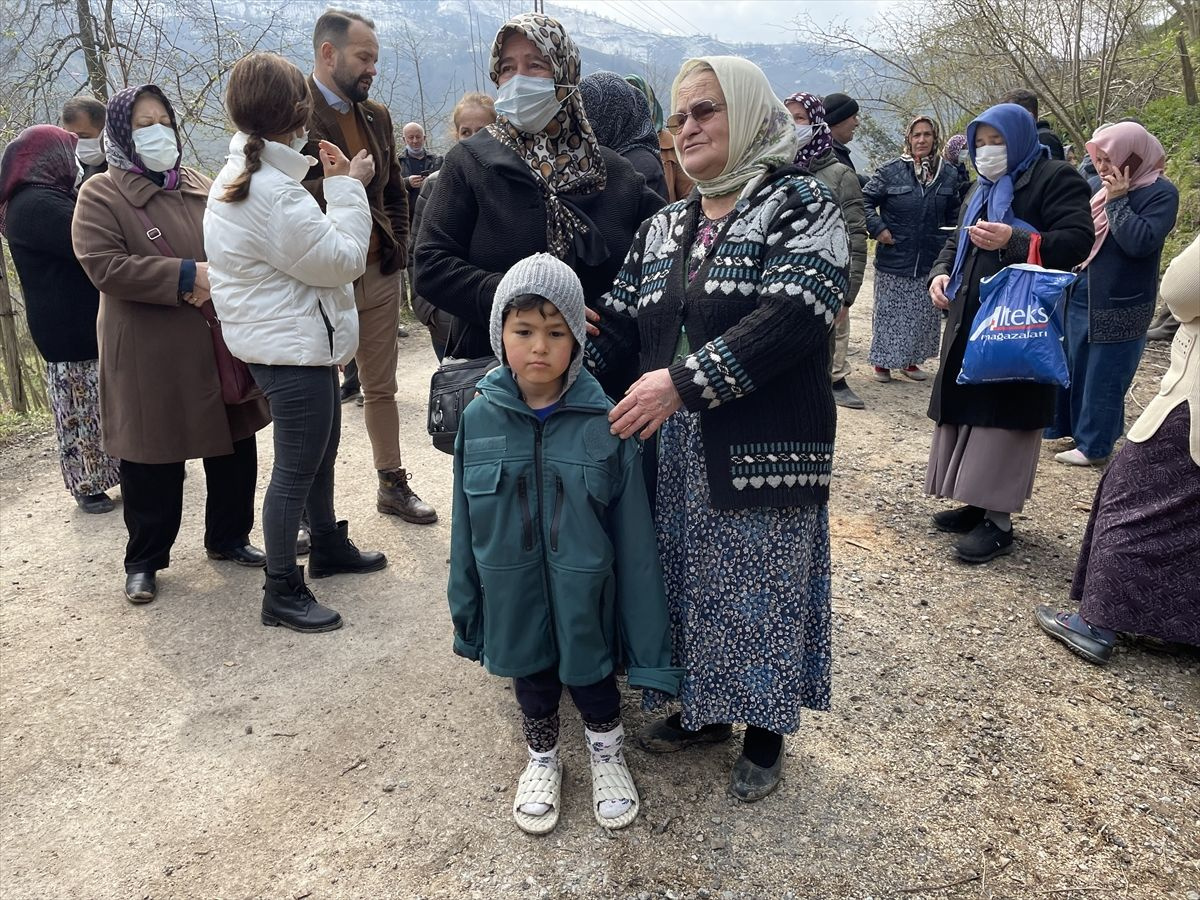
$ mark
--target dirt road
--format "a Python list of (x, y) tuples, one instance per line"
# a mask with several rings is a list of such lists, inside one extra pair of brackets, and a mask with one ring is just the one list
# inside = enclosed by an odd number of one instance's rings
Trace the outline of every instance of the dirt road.
[[(445, 599), (451, 491), (450, 458), (431, 450), (423, 432), (423, 404), (434, 359), (422, 335), (402, 341), (400, 401), (406, 456), (417, 490), (443, 513), (436, 527), (410, 526), (374, 513), (374, 476), (360, 408), (346, 406), (337, 499), (358, 546), (386, 550), (390, 567), (371, 576), (317, 581), (317, 594), (344, 613), (345, 629), (307, 637), (258, 624), (261, 574), (207, 560), (202, 549), (203, 470), (190, 463), (184, 526), (155, 604), (134, 608), (121, 597), (124, 532), (119, 512), (99, 517), (79, 514), (62, 488), (49, 437), (6, 448), (0, 472), (0, 763), (1, 895), (5, 898), (726, 898), (1039, 897), (1200, 899), (1200, 661), (1136, 648), (1121, 650), (1106, 670), (1084, 664), (1038, 633), (1029, 613), (1034, 602), (1064, 602), (1098, 472), (1057, 466), (1047, 445), (1034, 499), (1016, 520), (1018, 552), (980, 570), (952, 561), (947, 537), (930, 530), (922, 484), (931, 426), (924, 416), (929, 384), (868, 382), (869, 282), (854, 313), (854, 382), (870, 408), (841, 414), (833, 495), (835, 626), (834, 712), (810, 716), (787, 744), (786, 781), (775, 795), (750, 808), (726, 797), (724, 787), (738, 742), (664, 759), (631, 752), (644, 812), (630, 829), (612, 836), (594, 825), (579, 720), (564, 703), (565, 813), (555, 834), (535, 840), (515, 830), (509, 809), (523, 751), (511, 690), (452, 653)], [(1134, 394), (1144, 403), (1161, 375), (1166, 353), (1157, 347), (1147, 354)], [(260, 487), (265, 486), (271, 455), (268, 431), (260, 441)], [(643, 722), (633, 694), (627, 696), (627, 728)]]

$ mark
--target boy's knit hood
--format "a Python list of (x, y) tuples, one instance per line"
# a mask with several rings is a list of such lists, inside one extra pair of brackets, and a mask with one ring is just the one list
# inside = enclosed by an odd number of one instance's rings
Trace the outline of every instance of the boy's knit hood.
[(515, 263), (503, 277), (495, 292), (490, 321), (490, 342), (496, 357), (507, 366), (502, 339), (504, 315), (514, 299), (522, 295), (530, 294), (542, 297), (554, 304), (562, 315), (575, 340), (576, 346), (566, 374), (564, 393), (575, 382), (583, 364), (583, 349), (586, 336), (585, 300), (581, 284), (573, 269), (557, 258), (547, 253), (539, 253)]

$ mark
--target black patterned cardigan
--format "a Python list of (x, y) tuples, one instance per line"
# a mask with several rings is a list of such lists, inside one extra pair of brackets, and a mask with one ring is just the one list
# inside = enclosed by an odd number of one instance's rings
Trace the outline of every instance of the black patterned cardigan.
[[(601, 334), (587, 342), (590, 365), (602, 381), (635, 357), (640, 373), (667, 367), (686, 409), (700, 414), (708, 481), (713, 506), (720, 509), (814, 505), (827, 502), (832, 466), (836, 417), (829, 375), (828, 333), (848, 288), (849, 246), (844, 218), (828, 187), (791, 166), (773, 171), (746, 188), (693, 281), (687, 279), (688, 258), (700, 214), (699, 195), (671, 204), (642, 224), (611, 291), (600, 300)], [(693, 351), (676, 359), (681, 327)]]

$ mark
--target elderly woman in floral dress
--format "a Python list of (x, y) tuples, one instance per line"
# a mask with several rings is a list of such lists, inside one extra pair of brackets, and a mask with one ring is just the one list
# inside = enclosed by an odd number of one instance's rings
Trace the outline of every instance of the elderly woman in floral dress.
[(647, 726), (638, 739), (644, 748), (657, 753), (728, 739), (734, 722), (747, 724), (742, 754), (731, 772), (730, 791), (742, 801), (757, 801), (778, 786), (783, 760), (783, 736), (798, 730), (802, 709), (828, 709), (830, 684), (830, 567), (827, 505), (836, 414), (829, 378), (828, 334), (847, 290), (849, 255), (845, 221), (828, 188), (792, 164), (799, 146), (791, 116), (756, 65), (731, 56), (687, 60), (674, 82), (669, 127), (682, 165), (699, 189), (687, 201), (674, 203), (644, 222), (599, 313), (588, 353), (599, 373), (637, 353), (641, 375), (610, 415), (614, 433), (624, 437), (659, 433), (655, 517), (671, 615), (676, 664), (686, 667), (681, 712)]

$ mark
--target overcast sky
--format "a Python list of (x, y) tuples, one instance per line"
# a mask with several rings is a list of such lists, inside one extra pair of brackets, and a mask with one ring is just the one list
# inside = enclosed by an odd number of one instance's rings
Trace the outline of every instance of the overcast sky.
[(864, 26), (884, 4), (884, 0), (718, 0), (565, 0), (546, 0), (547, 12), (553, 14), (553, 6), (570, 6), (629, 23), (647, 30), (684, 34), (705, 33), (730, 42), (750, 41), (772, 43), (785, 42), (793, 38), (788, 26), (797, 18), (809, 14), (820, 24), (845, 21), (852, 26)]

